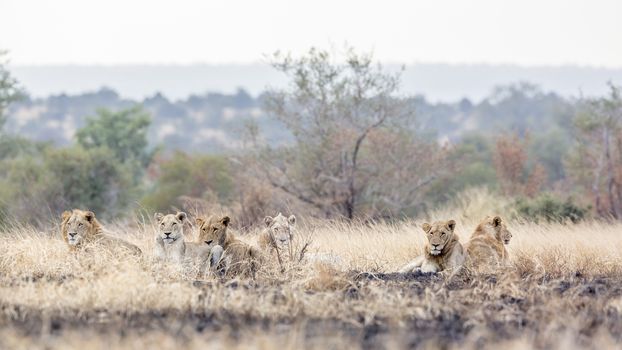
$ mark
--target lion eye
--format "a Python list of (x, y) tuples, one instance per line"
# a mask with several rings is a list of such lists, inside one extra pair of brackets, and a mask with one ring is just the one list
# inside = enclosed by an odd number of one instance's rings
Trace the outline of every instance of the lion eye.
[(447, 234), (444, 232), (442, 232), (441, 235), (444, 236)]
[(211, 231), (216, 232), (217, 230), (217, 228), (213, 228), (213, 230)]
[(78, 227), (82, 227), (83, 225), (83, 223), (79, 223), (78, 226)]
[(161, 223), (161, 227), (164, 227), (165, 226), (164, 223)]
[(178, 223), (173, 223), (172, 226), (176, 226), (177, 224)]

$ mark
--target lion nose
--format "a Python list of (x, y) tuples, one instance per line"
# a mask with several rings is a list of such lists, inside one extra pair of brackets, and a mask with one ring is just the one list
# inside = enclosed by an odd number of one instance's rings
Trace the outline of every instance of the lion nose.
[(168, 237), (171, 233), (172, 232), (164, 232), (164, 234)]
[(285, 238), (280, 238), (280, 240), (279, 238), (280, 242), (284, 243), (285, 242), (288, 240)]
[(71, 232), (68, 234), (72, 237), (73, 237), (78, 234), (77, 233), (77, 232)]
[(432, 244), (433, 247), (436, 248), (441, 244)]

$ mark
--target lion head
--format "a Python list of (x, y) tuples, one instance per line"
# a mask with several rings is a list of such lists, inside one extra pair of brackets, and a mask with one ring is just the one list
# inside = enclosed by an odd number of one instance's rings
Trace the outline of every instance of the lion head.
[(424, 232), (425, 232), (428, 239), (428, 243), (429, 254), (434, 255), (440, 255), (447, 244), (449, 242), (453, 239), (454, 235), (454, 231), (456, 223), (453, 219), (448, 221), (437, 221), (432, 224), (424, 223), (422, 226)]
[(509, 244), (512, 237), (511, 232), (507, 228), (505, 224), (499, 216), (495, 216), (493, 217), (488, 217), (484, 219), (483, 224), (489, 227), (489, 229), (493, 231), (496, 239), (505, 244)]
[(204, 243), (208, 245), (218, 244), (225, 247), (226, 243), (225, 243), (227, 236), (227, 229), (230, 222), (229, 216), (217, 217), (219, 216), (212, 216), (206, 219), (202, 218), (197, 218), (196, 222), (199, 228), (198, 241), (200, 243)]
[(100, 233), (101, 227), (93, 212), (89, 211), (83, 211), (78, 209), (74, 209), (71, 211), (64, 211), (61, 217), (61, 234), (66, 243), (71, 247), (75, 247), (85, 242), (93, 239), (96, 235)]
[(155, 218), (157, 222), (157, 230), (158, 238), (162, 239), (162, 242), (166, 244), (171, 244), (179, 239), (183, 239), (183, 226), (187, 219), (187, 214), (184, 212), (178, 212), (175, 214), (170, 214), (166, 215), (159, 213), (155, 213)]
[(276, 217), (266, 216), (264, 220), (266, 226), (274, 240), (274, 244), (283, 245), (288, 245), (293, 238), (294, 230), (296, 222), (296, 218), (293, 214), (287, 218), (280, 213)]

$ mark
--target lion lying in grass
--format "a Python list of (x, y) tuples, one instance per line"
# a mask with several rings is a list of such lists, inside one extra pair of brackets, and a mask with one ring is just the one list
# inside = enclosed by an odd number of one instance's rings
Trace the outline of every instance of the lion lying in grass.
[(171, 261), (180, 264), (196, 264), (199, 268), (199, 272), (203, 272), (207, 266), (215, 266), (220, 259), (223, 253), (223, 248), (212, 242), (184, 242), (183, 226), (187, 220), (187, 214), (183, 212), (178, 212), (175, 214), (170, 214), (166, 215), (159, 213), (154, 214), (157, 222), (157, 228), (156, 243), (154, 249), (154, 255), (157, 261)]
[(64, 211), (61, 217), (61, 234), (63, 239), (71, 250), (75, 250), (93, 244), (104, 245), (108, 248), (121, 248), (127, 250), (136, 255), (141, 255), (142, 251), (137, 246), (119, 238), (113, 237), (103, 233), (103, 228), (96, 218), (94, 213), (90, 211), (83, 211), (76, 208), (71, 211)]
[(511, 233), (507, 228), (505, 224), (498, 215), (493, 217), (487, 217), (477, 226), (469, 241), (464, 245), (468, 255), (468, 264), (471, 269), (479, 270), (509, 265), (509, 255), (505, 245), (509, 244), (512, 237)]
[(399, 272), (404, 273), (408, 273), (418, 271), (426, 273), (433, 272), (439, 272), (459, 268), (465, 261), (465, 253), (463, 247), (459, 241), (458, 235), (454, 232), (456, 223), (453, 219), (448, 221), (438, 221), (431, 224), (425, 223), (422, 227), (428, 240), (426, 245), (424, 254), (416, 258), (411, 262), (400, 269)]
[(207, 218), (197, 218), (196, 222), (199, 228), (198, 241), (208, 244), (217, 244), (224, 249), (222, 256), (217, 264), (217, 270), (221, 271), (228, 275), (234, 275), (241, 274), (254, 276), (259, 263), (260, 255), (259, 251), (254, 247), (236, 238), (234, 234), (227, 230), (231, 219), (227, 216), (220, 217), (214, 216)]
[(258, 241), (260, 249), (269, 257), (276, 256), (276, 257), (282, 266), (282, 260), (286, 255), (291, 259), (293, 258), (292, 245), (293, 235), (296, 222), (296, 218), (293, 214), (287, 218), (280, 213), (276, 217), (266, 216), (264, 220), (266, 227), (260, 234)]

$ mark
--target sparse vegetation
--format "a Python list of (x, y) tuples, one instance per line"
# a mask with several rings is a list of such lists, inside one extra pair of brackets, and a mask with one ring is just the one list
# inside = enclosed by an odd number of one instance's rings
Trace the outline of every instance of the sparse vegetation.
[[(466, 280), (452, 281), (433, 275), (397, 275), (391, 273), (422, 250), (425, 238), (418, 220), (392, 224), (369, 224), (306, 220), (297, 232), (297, 240), (312, 238), (310, 252), (327, 252), (339, 255), (344, 260), (339, 270), (323, 265), (304, 265), (287, 260), (286, 272), (280, 273), (275, 263), (261, 269), (255, 279), (218, 280), (214, 277), (201, 278), (149, 267), (154, 230), (150, 223), (130, 223), (131, 231), (124, 225), (110, 224), (106, 227), (138, 245), (146, 254), (143, 261), (129, 255), (70, 253), (54, 227), (41, 233), (28, 226), (4, 230), (0, 247), (0, 322), (2, 326), (0, 346), (4, 348), (26, 347), (71, 348), (109, 345), (123, 348), (153, 346), (164, 348), (215, 346), (219, 347), (290, 348), (325, 348), (329, 347), (372, 348), (495, 348), (502, 346), (517, 348), (557, 348), (610, 347), (619, 342), (622, 325), (619, 291), (622, 280), (622, 226), (591, 221), (573, 225), (550, 223), (507, 223), (515, 238), (509, 246), (513, 268), (484, 276), (474, 276)], [(477, 221), (459, 219), (457, 229), (463, 240), (467, 239)], [(457, 218), (466, 216), (458, 208), (443, 212)], [(246, 241), (254, 242), (257, 231), (242, 235)]]

